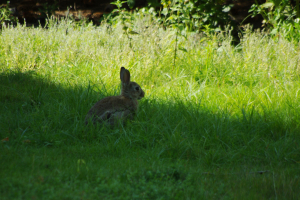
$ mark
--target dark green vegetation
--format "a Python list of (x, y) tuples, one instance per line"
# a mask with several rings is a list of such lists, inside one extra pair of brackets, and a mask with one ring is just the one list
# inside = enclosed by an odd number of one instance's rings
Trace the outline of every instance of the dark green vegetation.
[[(271, 36), (280, 36), (292, 41), (294, 40), (299, 42), (300, 38), (300, 0), (255, 0), (249, 10), (245, 10), (248, 14), (243, 13), (244, 19), (240, 21), (230, 14), (231, 9), (239, 4), (247, 3), (242, 1), (218, 0), (147, 0), (148, 5), (141, 10), (147, 10), (154, 16), (158, 23), (162, 24), (163, 26), (180, 28), (179, 29), (184, 36), (186, 31), (207, 32), (219, 32), (227, 26), (234, 30), (235, 40), (238, 40), (237, 34), (241, 34), (244, 32), (240, 29), (245, 25), (248, 18), (257, 16), (261, 16), (260, 20), (256, 22), (262, 25), (262, 27), (256, 27), (269, 31)], [(127, 4), (129, 8), (133, 8), (136, 2), (135, 0), (131, 0), (125, 1), (117, 0), (112, 3), (118, 6), (106, 19), (111, 20), (111, 16), (118, 15), (126, 13), (125, 5)], [(120, 8), (124, 5), (123, 9)]]
[[(201, 35), (187, 32), (185, 37), (179, 36), (177, 30), (164, 29), (154, 21), (152, 16), (133, 13), (132, 30), (139, 34), (132, 34), (124, 29), (125, 21), (108, 26), (93, 27), (90, 23), (80, 26), (67, 20), (59, 21), (49, 20), (49, 28), (4, 27), (0, 36), (0, 136), (0, 199), (87, 199), (275, 199), (297, 199), (299, 195), (300, 153), (299, 100), (299, 45), (284, 38), (272, 38), (264, 33), (245, 31), (240, 45), (236, 47), (230, 45), (232, 39), (228, 33)], [(84, 117), (92, 105), (102, 97), (119, 94), (119, 66), (124, 66), (130, 70), (133, 80), (140, 84), (146, 93), (145, 98), (141, 100), (137, 118), (122, 127), (115, 128), (84, 126)]]

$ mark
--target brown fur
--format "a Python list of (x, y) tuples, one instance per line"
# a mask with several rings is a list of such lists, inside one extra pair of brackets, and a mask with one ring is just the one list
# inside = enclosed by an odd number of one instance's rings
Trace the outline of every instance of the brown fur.
[(112, 96), (104, 98), (99, 101), (91, 108), (87, 114), (85, 120), (85, 122), (87, 125), (90, 119), (94, 124), (99, 123), (106, 122), (111, 125), (115, 125), (117, 121), (123, 122), (127, 119), (132, 119), (136, 112), (138, 107), (138, 99), (144, 98), (144, 92), (136, 82), (130, 82), (130, 74), (128, 70), (123, 67), (121, 67), (120, 73), (120, 77), (122, 85), (121, 95), (117, 96)]

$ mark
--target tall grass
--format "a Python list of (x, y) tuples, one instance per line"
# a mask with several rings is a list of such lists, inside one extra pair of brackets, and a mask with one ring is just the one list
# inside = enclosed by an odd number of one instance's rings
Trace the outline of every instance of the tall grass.
[[(299, 46), (280, 38), (270, 38), (265, 32), (252, 32), (246, 28), (240, 44), (235, 47), (231, 45), (231, 37), (227, 32), (211, 35), (188, 34), (186, 39), (179, 36), (176, 66), (173, 65), (175, 46), (175, 31), (169, 29), (165, 30), (148, 17), (134, 14), (134, 30), (140, 34), (130, 35), (131, 40), (124, 34), (121, 24), (102, 24), (99, 28), (89, 24), (78, 25), (69, 21), (51, 19), (47, 28), (30, 28), (20, 25), (13, 27), (3, 27), (0, 37), (0, 138), (10, 138), (0, 144), (1, 174), (0, 192), (7, 198), (38, 197), (53, 198), (62, 193), (67, 198), (93, 198), (97, 196), (109, 198), (160, 198), (164, 199), (201, 198), (246, 198), (280, 198), (292, 199), (298, 197), (300, 152), (299, 141), (299, 61), (300, 55)], [(84, 126), (84, 117), (94, 103), (105, 96), (116, 95), (120, 92), (119, 70), (122, 65), (129, 69), (133, 80), (141, 85), (146, 93), (145, 98), (141, 100), (138, 114), (135, 120), (127, 123), (124, 127), (111, 129), (104, 126)]]

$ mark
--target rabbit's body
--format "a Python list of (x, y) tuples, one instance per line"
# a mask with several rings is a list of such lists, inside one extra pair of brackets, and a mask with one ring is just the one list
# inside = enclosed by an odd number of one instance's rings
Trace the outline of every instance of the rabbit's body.
[(130, 75), (129, 71), (122, 67), (120, 73), (120, 78), (122, 82), (122, 88), (121, 95), (117, 96), (112, 96), (104, 98), (96, 103), (89, 111), (86, 116), (85, 121), (87, 125), (90, 119), (94, 123), (92, 124), (106, 122), (111, 125), (115, 125), (117, 121), (123, 122), (127, 119), (132, 119), (136, 112), (138, 107), (138, 100), (144, 97), (144, 92), (136, 82), (130, 82)]
[(89, 118), (92, 118), (92, 123), (107, 121), (109, 124), (114, 125), (116, 120), (122, 120), (122, 118), (126, 118), (127, 117), (131, 119), (136, 111), (138, 106), (138, 104), (137, 100), (132, 100), (120, 95), (121, 96), (115, 96), (107, 97), (99, 101), (91, 108), (86, 117), (86, 123), (88, 123)]

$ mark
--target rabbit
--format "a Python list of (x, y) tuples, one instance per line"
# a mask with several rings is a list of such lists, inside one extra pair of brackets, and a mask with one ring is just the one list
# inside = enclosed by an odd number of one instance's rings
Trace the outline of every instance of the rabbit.
[(124, 123), (128, 119), (132, 119), (136, 113), (138, 106), (138, 100), (142, 99), (145, 94), (139, 85), (135, 82), (130, 82), (130, 71), (121, 66), (120, 72), (121, 86), (121, 94), (118, 96), (110, 96), (102, 99), (95, 104), (88, 112), (85, 118), (85, 122), (86, 126), (90, 120), (94, 125), (97, 123), (101, 123), (105, 122), (109, 125), (114, 126), (118, 122)]

